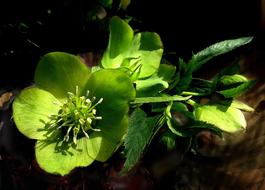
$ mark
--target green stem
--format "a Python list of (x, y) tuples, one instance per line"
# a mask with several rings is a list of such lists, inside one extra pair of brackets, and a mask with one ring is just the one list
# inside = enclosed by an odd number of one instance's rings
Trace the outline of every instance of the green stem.
[(205, 96), (209, 94), (205, 93), (201, 93), (195, 92), (184, 91), (180, 94), (182, 95), (186, 95), (199, 96)]
[(172, 96), (158, 97), (144, 97), (136, 98), (133, 103), (132, 101), (131, 104), (135, 104), (152, 103), (166, 102), (175, 101), (185, 101), (191, 98), (191, 96), (187, 96), (185, 97), (177, 95)]
[(186, 101), (186, 103), (194, 107), (197, 107), (199, 104), (194, 101), (195, 100), (190, 99)]

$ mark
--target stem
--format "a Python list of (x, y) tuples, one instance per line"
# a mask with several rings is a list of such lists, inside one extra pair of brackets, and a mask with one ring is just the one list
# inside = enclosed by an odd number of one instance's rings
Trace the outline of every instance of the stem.
[(209, 94), (205, 93), (201, 93), (195, 92), (184, 91), (180, 94), (182, 95), (186, 95), (199, 96), (205, 96)]
[(194, 101), (195, 100), (190, 99), (185, 102), (194, 107), (195, 107), (199, 106), (197, 105), (199, 104)]
[(191, 96), (183, 97), (184, 96), (175, 95), (173, 96), (157, 97), (144, 97), (136, 98), (133, 103), (132, 101), (131, 104), (135, 104), (152, 103), (166, 102), (175, 101), (185, 101), (192, 97)]

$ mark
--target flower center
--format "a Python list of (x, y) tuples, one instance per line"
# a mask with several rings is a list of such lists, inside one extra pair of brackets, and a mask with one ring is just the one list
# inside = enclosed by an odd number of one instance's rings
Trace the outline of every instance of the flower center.
[(49, 126), (57, 130), (60, 129), (64, 132), (64, 136), (63, 141), (68, 142), (71, 137), (74, 144), (78, 143), (77, 142), (77, 138), (83, 135), (89, 138), (88, 132), (95, 131), (100, 131), (100, 129), (94, 128), (96, 121), (102, 119), (102, 117), (96, 115), (96, 111), (95, 107), (103, 101), (103, 97), (96, 101), (96, 97), (88, 98), (89, 92), (88, 90), (86, 94), (87, 95), (79, 97), (79, 93), (78, 86), (76, 86), (76, 93), (74, 94), (70, 92), (67, 93), (67, 100), (61, 105), (57, 115), (51, 115), (50, 118)]

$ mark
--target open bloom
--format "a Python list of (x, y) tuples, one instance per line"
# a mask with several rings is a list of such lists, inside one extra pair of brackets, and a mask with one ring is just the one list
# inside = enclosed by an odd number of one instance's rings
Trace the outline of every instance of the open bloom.
[(129, 77), (124, 73), (116, 69), (103, 69), (92, 73), (81, 61), (78, 57), (66, 53), (58, 52), (54, 52), (45, 55), (40, 61), (35, 72), (35, 86), (24, 89), (16, 99), (13, 104), (13, 115), (15, 123), (20, 132), (29, 138), (37, 140), (35, 148), (36, 159), (41, 168), (50, 173), (64, 175), (70, 172), (73, 168), (82, 166), (82, 167), (90, 165), (94, 160), (105, 161), (110, 157), (120, 144), (124, 135), (127, 131), (128, 123), (128, 118), (129, 102), (135, 98), (135, 90)]

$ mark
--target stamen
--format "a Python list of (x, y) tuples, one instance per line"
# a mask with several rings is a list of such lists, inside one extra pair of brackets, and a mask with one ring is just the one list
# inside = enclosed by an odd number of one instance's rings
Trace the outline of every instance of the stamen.
[(81, 128), (82, 128), (82, 131), (87, 138), (89, 138), (89, 136), (84, 129), (83, 125)]
[(102, 103), (103, 99), (104, 98), (100, 98), (100, 99), (97, 103), (97, 105), (101, 103)]
[(76, 126), (78, 127), (74, 127), (73, 132), (73, 140), (74, 144), (77, 144), (77, 135), (79, 131), (79, 127), (81, 126)]
[(70, 126), (67, 131), (66, 135), (64, 137), (64, 141), (68, 142), (69, 138), (69, 134), (73, 126)]
[(90, 129), (97, 132), (100, 132), (102, 130), (98, 129), (92, 128)]
[(88, 117), (87, 120), (87, 121), (90, 125), (92, 123), (92, 119)]
[(82, 125), (86, 124), (85, 123), (85, 121), (81, 118), (80, 120), (79, 118), (79, 123)]
[(86, 96), (85, 97), (87, 98), (89, 94), (89, 90), (86, 91)]
[(46, 127), (52, 129), (46, 134), (49, 135), (61, 129), (64, 134), (62, 141), (66, 142), (70, 142), (76, 144), (78, 139), (84, 137), (88, 138), (91, 131), (98, 132), (102, 130), (93, 127), (95, 126), (97, 120), (102, 120), (102, 117), (96, 115), (97, 113), (96, 106), (103, 102), (103, 97), (96, 101), (97, 99), (94, 95), (92, 98), (88, 98), (90, 92), (87, 89), (85, 96), (79, 96), (80, 91), (77, 85), (75, 89), (75, 94), (71, 92), (67, 92), (67, 99), (63, 103), (54, 101), (54, 104), (61, 105), (57, 115), (50, 115), (49, 117), (50, 121), (48, 121)]
[(74, 96), (74, 94), (70, 92), (67, 92), (67, 95), (70, 97)]
[(76, 88), (76, 95), (79, 96), (78, 87), (77, 85)]

